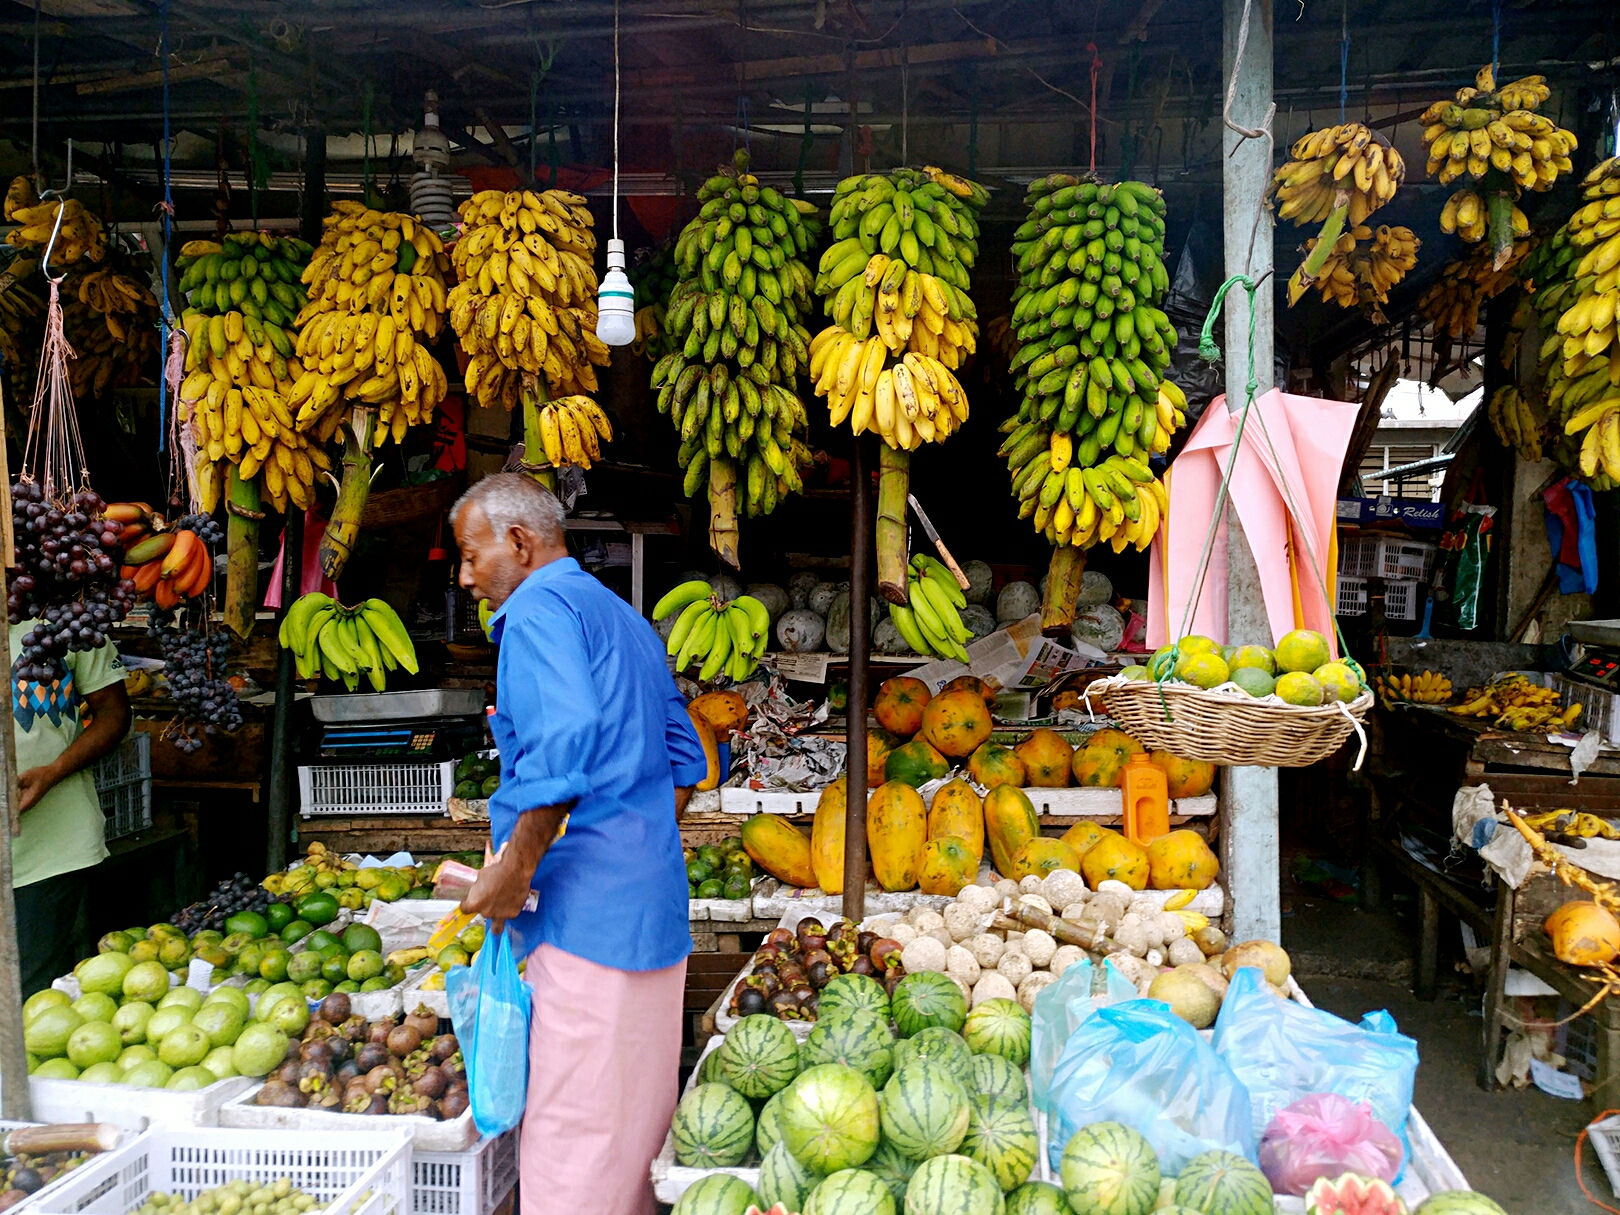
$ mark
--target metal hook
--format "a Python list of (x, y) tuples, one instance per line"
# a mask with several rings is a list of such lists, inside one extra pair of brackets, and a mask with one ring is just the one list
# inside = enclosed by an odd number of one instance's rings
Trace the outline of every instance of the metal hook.
[(58, 205), (52, 234), (44, 252), (41, 263), (41, 272), (48, 281), (54, 284), (60, 284), (65, 277), (66, 271), (53, 278), (50, 273), (49, 266), (49, 259), (59, 232), (67, 199), (62, 199)]
[(52, 196), (65, 200), (67, 194), (73, 187), (73, 141), (70, 137), (67, 141), (67, 160), (66, 179), (64, 185), (58, 190), (49, 189), (40, 191), (39, 196), (42, 200)]

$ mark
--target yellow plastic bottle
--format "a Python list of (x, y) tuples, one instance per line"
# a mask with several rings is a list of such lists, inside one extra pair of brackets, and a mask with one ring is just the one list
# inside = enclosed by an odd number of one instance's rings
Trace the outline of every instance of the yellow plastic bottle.
[(1156, 838), (1169, 833), (1167, 780), (1164, 771), (1152, 762), (1146, 753), (1138, 753), (1131, 756), (1122, 775), (1121, 785), (1123, 798), (1125, 835), (1133, 842), (1144, 847)]

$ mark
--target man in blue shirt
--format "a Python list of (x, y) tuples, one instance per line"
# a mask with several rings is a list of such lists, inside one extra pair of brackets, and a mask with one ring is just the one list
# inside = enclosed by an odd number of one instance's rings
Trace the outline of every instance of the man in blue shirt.
[(533, 991), (529, 1086), (521, 1165), (522, 1215), (650, 1215), (655, 1205), (647, 1175), (676, 1103), (686, 956), (690, 950), (686, 880), (676, 816), (706, 771), (705, 758), (656, 633), (635, 611), (567, 556), (563, 512), (556, 498), (527, 476), (503, 473), (480, 480), (456, 505), (452, 519), (461, 555), (460, 584), (495, 607), (490, 628), (500, 651), (492, 728), (501, 759), (501, 786), (489, 800), (493, 853), (462, 905), (512, 933)]

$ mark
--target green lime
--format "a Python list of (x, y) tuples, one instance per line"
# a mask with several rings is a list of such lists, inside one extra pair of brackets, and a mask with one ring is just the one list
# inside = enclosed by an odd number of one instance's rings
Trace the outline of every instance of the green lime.
[(1265, 671), (1257, 667), (1241, 667), (1231, 671), (1230, 680), (1239, 686), (1252, 697), (1260, 698), (1270, 695), (1275, 690), (1276, 680)]
[(479, 783), (469, 780), (462, 780), (455, 785), (452, 792), (453, 797), (464, 800), (472, 800), (479, 797)]
[(701, 899), (715, 899), (723, 896), (723, 884), (719, 879), (711, 878), (701, 883), (698, 887), (697, 897)]

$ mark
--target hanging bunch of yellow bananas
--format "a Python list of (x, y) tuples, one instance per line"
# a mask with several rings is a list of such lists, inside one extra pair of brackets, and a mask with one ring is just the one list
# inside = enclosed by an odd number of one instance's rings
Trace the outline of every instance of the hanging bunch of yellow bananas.
[(323, 236), (301, 277), (309, 298), (293, 322), (299, 329), (296, 349), (303, 368), (287, 398), (300, 431), (316, 428), (324, 415), (351, 405), (377, 409), (376, 441), (402, 440), (408, 427), (429, 421), (449, 388), (446, 374), (418, 337), (434, 342), (442, 330), (448, 301), (444, 275), (451, 266), (438, 235), (406, 214), (378, 212), (352, 200), (339, 200), (323, 222)]
[(583, 196), (555, 189), (544, 191), (481, 191), (460, 205), (464, 227), (450, 257), (462, 281), (450, 292), (451, 323), (470, 359), (465, 378), (467, 390), (481, 405), (519, 405), (522, 376), (545, 376), (545, 396), (593, 393), (599, 389), (594, 367), (609, 364), (608, 348), (594, 335), (597, 320), (594, 222)]
[(1404, 180), (1404, 162), (1387, 138), (1363, 124), (1351, 122), (1311, 132), (1297, 140), (1290, 151), (1291, 158), (1276, 171), (1272, 185), (1278, 217), (1302, 225), (1327, 222), (1334, 211), (1342, 207), (1351, 227), (1360, 227), (1371, 214), (1393, 198)]
[(1366, 253), (1364, 267), (1358, 267), (1358, 274), (1363, 284), (1371, 290), (1373, 300), (1379, 303), (1388, 303), (1388, 291), (1398, 283), (1415, 265), (1421, 242), (1408, 227), (1381, 225), (1374, 231), (1371, 244)]
[(159, 317), (157, 299), (147, 287), (128, 274), (111, 268), (100, 268), (81, 275), (70, 275), (64, 285), (64, 332), (78, 357), (69, 364), (69, 377), (76, 397), (100, 396), (106, 388), (133, 385), (158, 373)]
[(40, 264), (37, 257), (17, 254), (0, 277), (0, 355), (3, 359), (14, 401), (31, 400), (34, 366), (41, 344), (37, 329), (45, 309), (45, 301), (26, 284)]
[(1444, 185), (1466, 175), (1473, 181), (1459, 190), (1442, 206), (1441, 229), (1475, 243), (1490, 237), (1494, 266), (1503, 268), (1512, 251), (1513, 238), (1528, 233), (1528, 220), (1516, 204), (1522, 190), (1548, 191), (1560, 173), (1572, 172), (1571, 154), (1576, 148), (1576, 136), (1535, 111), (1551, 95), (1541, 76), (1529, 76), (1498, 88), (1489, 64), (1477, 72), (1474, 86), (1459, 89), (1454, 100), (1434, 102), (1421, 116), (1428, 153), (1427, 171)]
[(613, 436), (610, 419), (594, 400), (581, 394), (571, 394), (537, 405), (539, 433), (543, 452), (548, 463), (555, 467), (572, 463), (588, 471), (593, 461), (601, 459), (600, 443), (612, 441)]
[(1530, 399), (1514, 385), (1506, 385), (1496, 390), (1490, 399), (1487, 409), (1488, 418), (1499, 440), (1504, 446), (1514, 448), (1524, 460), (1534, 462), (1542, 459), (1542, 429), (1545, 421), (1532, 406)]
[[(106, 255), (105, 232), (98, 218), (73, 199), (41, 202), (35, 192), (32, 180), (26, 176), (17, 176), (10, 184), (4, 200), (3, 213), (6, 221), (20, 226), (6, 236), (8, 243), (17, 247), (45, 247), (56, 230), (56, 243), (51, 255), (53, 265), (69, 265), (87, 257), (91, 262), (101, 262)], [(56, 229), (57, 213), (61, 211), (61, 227)]]
[(1423, 704), (1443, 704), (1450, 700), (1452, 685), (1448, 677), (1432, 670), (1425, 670), (1415, 676), (1410, 674), (1376, 676), (1375, 689), (1384, 700), (1387, 706), (1392, 701), (1406, 701)]
[(1355, 307), (1358, 299), (1356, 276), (1352, 260), (1360, 233), (1370, 238), (1371, 231), (1364, 226), (1339, 233), (1326, 256), (1317, 257), (1317, 251), (1325, 238), (1325, 234), (1307, 239), (1303, 247), (1307, 252), (1307, 263), (1315, 263), (1314, 277), (1306, 277), (1304, 263), (1294, 271), (1288, 282), (1288, 302), (1292, 307), (1315, 285), (1323, 301), (1336, 303), (1343, 308)]
[[(1326, 258), (1316, 259), (1316, 249), (1321, 237), (1306, 240), (1307, 259), (1289, 279), (1289, 305), (1297, 303), (1312, 285), (1317, 286), (1324, 302), (1333, 302), (1344, 308), (1360, 305), (1380, 324), (1383, 316), (1377, 305), (1388, 301), (1388, 292), (1415, 264), (1420, 241), (1408, 227), (1382, 225), (1374, 230), (1362, 224), (1340, 234)], [(1318, 261), (1314, 279), (1304, 272), (1313, 260)]]
[(1440, 278), (1424, 290), (1417, 303), (1418, 313), (1433, 323), (1437, 333), (1456, 338), (1471, 336), (1478, 328), (1480, 306), (1519, 282), (1518, 267), (1531, 250), (1533, 243), (1529, 237), (1516, 240), (1509, 258), (1501, 269), (1494, 268), (1491, 250), (1483, 245), (1469, 250), (1463, 257), (1448, 262), (1443, 268)]

